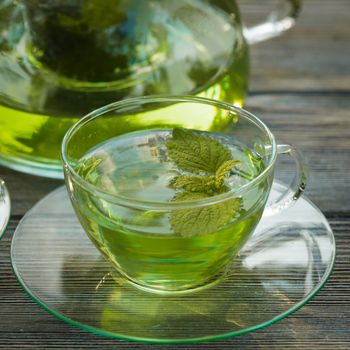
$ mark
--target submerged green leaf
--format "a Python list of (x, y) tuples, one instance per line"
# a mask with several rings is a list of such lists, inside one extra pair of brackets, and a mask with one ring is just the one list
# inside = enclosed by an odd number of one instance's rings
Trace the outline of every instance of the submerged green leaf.
[(207, 176), (185, 175), (181, 175), (173, 178), (170, 183), (170, 187), (177, 189), (183, 189), (190, 192), (195, 192), (212, 193), (215, 188), (215, 176)]
[[(91, 157), (84, 160), (85, 161), (80, 161), (76, 167), (75, 166), (75, 171), (83, 178), (87, 181), (93, 183), (97, 180), (97, 174), (95, 171), (96, 169), (102, 161), (102, 159), (100, 159), (93, 157)], [(95, 174), (94, 176), (92, 175)]]
[[(238, 198), (233, 198), (214, 204), (209, 204), (205, 206), (199, 206), (197, 207), (174, 210), (171, 216), (171, 224), (175, 233), (185, 237), (189, 237), (214, 232), (221, 228), (230, 221), (230, 219), (234, 217), (236, 213), (240, 208), (241, 204), (241, 200)], [(212, 196), (205, 193), (199, 193), (181, 192), (175, 196), (174, 201), (178, 202), (179, 201), (198, 200), (207, 198)]]

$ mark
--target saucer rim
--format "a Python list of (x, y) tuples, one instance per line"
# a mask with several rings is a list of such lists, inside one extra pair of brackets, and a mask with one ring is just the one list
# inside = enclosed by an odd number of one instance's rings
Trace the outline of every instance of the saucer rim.
[[(240, 330), (217, 335), (192, 338), (163, 338), (159, 339), (155, 338), (149, 338), (121, 335), (84, 324), (53, 310), (43, 301), (32, 293), (30, 288), (22, 278), (16, 266), (13, 256), (13, 252), (17, 233), (25, 221), (37, 207), (40, 204), (62, 190), (66, 190), (66, 187), (63, 185), (49, 193), (35, 204), (23, 217), (20, 221), (13, 235), (11, 245), (11, 266), (17, 281), (26, 294), (38, 305), (48, 313), (61, 320), (84, 331), (109, 338), (142, 343), (157, 344), (192, 344), (215, 341), (231, 338), (249, 333), (271, 325), (291, 315), (312, 300), (325, 285), (333, 273), (337, 252), (335, 239), (333, 231), (326, 218), (320, 210), (309, 198), (304, 195), (300, 199), (305, 201), (324, 218), (330, 240), (330, 244), (333, 248), (331, 254), (330, 262), (324, 272), (322, 278), (309, 294), (291, 307), (279, 315), (259, 324)], [(278, 182), (277, 185), (284, 187), (286, 186)], [(287, 207), (285, 211), (290, 210)]]

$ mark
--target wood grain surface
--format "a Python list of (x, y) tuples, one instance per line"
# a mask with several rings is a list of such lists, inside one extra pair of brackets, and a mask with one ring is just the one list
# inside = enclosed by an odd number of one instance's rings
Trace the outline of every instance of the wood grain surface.
[[(311, 176), (307, 194), (325, 214), (334, 230), (337, 246), (337, 260), (333, 274), (327, 284), (311, 302), (289, 317), (273, 325), (253, 333), (231, 339), (196, 345), (148, 345), (110, 339), (88, 333), (66, 324), (45, 312), (31, 300), (19, 286), (12, 272), (10, 261), (10, 244), (13, 233), (23, 214), (41, 198), (63, 182), (21, 174), (0, 166), (0, 177), (5, 179), (12, 197), (12, 215), (8, 229), (0, 244), (0, 349), (192, 349), (210, 350), (223, 349), (350, 349), (350, 147), (350, 0), (305, 0), (303, 12), (297, 26), (282, 37), (252, 47), (252, 69), (251, 88), (246, 107), (259, 116), (267, 123), (280, 142), (292, 143), (303, 150), (310, 164)], [(266, 11), (262, 1), (241, 0), (243, 11), (257, 17)], [(270, 4), (275, 2), (266, 0)]]

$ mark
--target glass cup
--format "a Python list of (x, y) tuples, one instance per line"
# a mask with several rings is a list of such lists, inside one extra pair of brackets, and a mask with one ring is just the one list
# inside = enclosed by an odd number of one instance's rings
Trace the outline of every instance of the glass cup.
[[(84, 229), (91, 240), (118, 273), (140, 288), (161, 293), (188, 292), (210, 285), (224, 276), (234, 258), (251, 236), (262, 215), (272, 215), (292, 205), (304, 191), (307, 178), (307, 168), (300, 152), (290, 145), (277, 145), (274, 136), (264, 123), (249, 112), (224, 102), (197, 97), (183, 96), (152, 96), (131, 99), (111, 104), (94, 111), (76, 123), (68, 132), (63, 140), (62, 149), (66, 184), (73, 206)], [(153, 194), (148, 193), (148, 197), (142, 197), (143, 184), (149, 181), (144, 161), (147, 157), (152, 161), (169, 161), (163, 147), (157, 145), (157, 140), (152, 133), (167, 135), (178, 127), (195, 130), (233, 143), (241, 160), (241, 165), (230, 171), (239, 179), (236, 185), (223, 192), (204, 198), (172, 201), (164, 200), (162, 191), (155, 187)], [(295, 160), (296, 166), (294, 181), (284, 195), (267, 205), (269, 194), (273, 183), (276, 160), (279, 154), (289, 155)], [(116, 139), (125, 149), (110, 153), (98, 174), (94, 172), (100, 164), (91, 154)], [(142, 133), (144, 142), (137, 145), (134, 153), (123, 153), (131, 144), (128, 139)], [(108, 175), (133, 163), (133, 171), (112, 180)], [(127, 192), (128, 187), (136, 175), (141, 185), (139, 191)], [(255, 167), (256, 176), (250, 176), (244, 167)], [(142, 151), (146, 144), (147, 152)]]

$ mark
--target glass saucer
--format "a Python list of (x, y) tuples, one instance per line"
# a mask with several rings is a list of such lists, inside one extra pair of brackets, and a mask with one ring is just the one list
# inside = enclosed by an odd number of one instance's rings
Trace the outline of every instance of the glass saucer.
[(0, 178), (0, 239), (1, 239), (6, 229), (9, 220), (10, 214), (10, 197), (4, 181)]
[[(264, 327), (284, 318), (308, 302), (322, 287), (331, 273), (335, 258), (335, 243), (332, 231), (327, 221), (319, 209), (306, 198), (302, 198), (291, 208), (273, 217), (263, 217), (253, 236), (240, 254), (233, 262), (228, 274), (216, 285), (198, 292), (180, 295), (159, 295), (137, 289), (122, 278), (111, 274), (109, 265), (104, 260), (85, 234), (74, 214), (65, 188), (61, 187), (44, 198), (28, 212), (18, 226), (13, 238), (11, 256), (13, 268), (18, 280), (30, 297), (46, 310), (66, 322), (97, 334), (138, 341), (164, 343), (180, 343), (206, 341), (239, 335)], [(278, 197), (286, 188), (278, 183), (273, 189), (271, 197)]]

